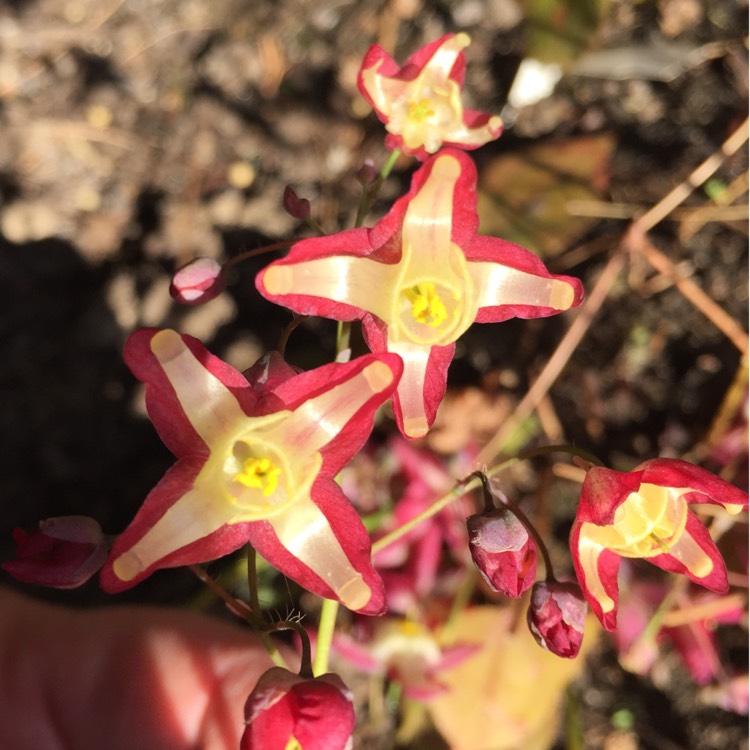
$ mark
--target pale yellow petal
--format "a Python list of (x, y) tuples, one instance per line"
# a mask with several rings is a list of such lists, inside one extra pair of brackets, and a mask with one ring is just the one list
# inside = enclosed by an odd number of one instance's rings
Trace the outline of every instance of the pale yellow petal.
[(548, 307), (558, 310), (567, 310), (573, 305), (575, 296), (573, 287), (566, 282), (551, 278), (542, 277), (497, 263), (473, 261), (468, 264), (469, 273), (476, 287), (479, 308), (503, 305), (530, 305), (540, 307)]
[(166, 556), (210, 534), (232, 520), (233, 508), (221, 498), (207, 496), (205, 492), (193, 488), (171, 506), (166, 512), (146, 533), (138, 542), (113, 562), (113, 570), (116, 576), (126, 582), (131, 580)]
[(272, 517), (268, 519), (281, 543), (293, 555), (317, 574), (336, 594), (345, 606), (356, 611), (366, 606), (372, 595), (372, 591), (358, 571), (353, 567), (333, 532), (328, 521), (318, 507), (308, 498), (302, 498), (288, 511)]
[(304, 402), (283, 422), (269, 431), (268, 437), (280, 445), (284, 445), (287, 452), (291, 454), (303, 455), (319, 451), (339, 434), (356, 413), (374, 396), (381, 393), (392, 385), (395, 377), (390, 367), (381, 361), (374, 361), (349, 379)]
[(578, 548), (579, 561), (582, 568), (585, 580), (583, 583), (585, 587), (597, 601), (605, 614), (613, 610), (616, 602), (607, 594), (599, 574), (598, 565), (599, 558), (605, 548), (591, 540), (591, 536), (595, 534), (600, 527), (585, 521), (581, 527)]
[(430, 351), (429, 347), (411, 345), (407, 342), (391, 343), (389, 340), (388, 349), (402, 358), (404, 366), (403, 374), (398, 384), (397, 393), (403, 416), (403, 430), (406, 437), (415, 438), (424, 436), (430, 430), (424, 404), (424, 389), (425, 377)]
[(709, 575), (713, 571), (714, 564), (711, 558), (689, 533), (685, 532), (678, 538), (676, 542), (669, 550), (669, 555), (685, 565), (692, 575), (698, 578), (703, 578)]
[(398, 272), (397, 267), (360, 257), (341, 255), (286, 264), (272, 265), (263, 274), (263, 284), (270, 296), (296, 294), (326, 299), (360, 308), (384, 320), (387, 318)]
[(159, 332), (151, 339), (150, 348), (175, 391), (181, 407), (194, 429), (205, 443), (210, 446), (239, 428), (247, 418), (236, 398), (229, 389), (198, 360), (184, 342), (179, 334), (172, 330), (167, 329)]

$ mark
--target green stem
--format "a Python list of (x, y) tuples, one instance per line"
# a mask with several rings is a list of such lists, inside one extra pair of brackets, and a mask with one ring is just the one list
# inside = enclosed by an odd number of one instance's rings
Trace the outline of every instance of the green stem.
[[(311, 660), (311, 648), (309, 635), (299, 621), (293, 620), (286, 620), (277, 622), (272, 625), (268, 626), (268, 632), (272, 632), (280, 630), (294, 630), (300, 637), (302, 648), (299, 675), (304, 678), (310, 678), (314, 677)], [(283, 663), (281, 666), (287, 666)]]
[[(433, 502), (428, 508), (393, 531), (377, 540), (372, 545), (372, 553), (374, 554), (394, 543), (414, 528), (442, 510), (455, 500), (480, 485), (476, 476), (471, 475), (466, 478), (457, 482), (454, 487)], [(596, 456), (571, 445), (565, 445), (542, 446), (524, 451), (490, 468), (483, 472), (487, 477), (491, 477), (523, 460), (542, 455), (558, 452), (562, 452), (581, 457), (593, 464), (599, 466), (604, 465)]]
[(321, 611), (313, 670), (313, 674), (317, 677), (327, 672), (329, 659), (339, 604), (337, 600), (324, 599)]
[[(286, 663), (272, 640), (266, 632), (267, 628), (260, 615), (260, 608), (251, 607), (229, 594), (220, 584), (210, 577), (200, 565), (189, 565), (188, 568), (222, 600), (232, 612), (246, 621), (259, 637), (269, 656), (276, 666), (287, 668)], [(251, 599), (253, 589), (251, 585)]]
[[(350, 348), (350, 338), (352, 322), (338, 321), (337, 328), (336, 353), (336, 362), (342, 362), (341, 354)], [(348, 361), (350, 357), (348, 357), (343, 361)]]

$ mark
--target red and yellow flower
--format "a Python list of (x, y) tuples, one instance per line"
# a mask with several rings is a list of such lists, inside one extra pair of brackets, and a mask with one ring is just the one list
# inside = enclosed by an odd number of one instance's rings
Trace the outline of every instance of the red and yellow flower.
[(617, 623), (618, 586), (617, 578), (621, 558), (642, 558), (665, 570), (686, 575), (694, 582), (721, 594), (728, 589), (726, 565), (707, 529), (689, 509), (688, 504), (709, 503), (723, 506), (729, 513), (735, 514), (748, 507), (747, 494), (705, 470), (678, 459), (651, 459), (627, 474), (600, 467), (589, 468), (583, 485), (577, 515), (571, 531), (570, 545), (577, 576), (589, 605), (607, 630), (615, 630)]
[(125, 345), (125, 360), (135, 375), (146, 384), (147, 410), (159, 434), (178, 460), (148, 496), (128, 529), (117, 539), (100, 577), (103, 588), (113, 593), (134, 585), (158, 569), (208, 561), (231, 552), (248, 542), (280, 571), (314, 593), (341, 601), (348, 608), (371, 615), (384, 610), (383, 585), (370, 560), (370, 540), (359, 518), (333, 478), (368, 438), (376, 409), (391, 396), (402, 369), (395, 355), (364, 356), (348, 364), (331, 364), (299, 375), (277, 355), (268, 355), (244, 375), (211, 354), (196, 340), (169, 330), (144, 329), (132, 334)]
[(504, 126), (500, 117), (462, 108), (461, 93), (466, 64), (463, 49), (471, 43), (466, 33), (448, 34), (418, 50), (400, 67), (379, 45), (373, 45), (367, 52), (358, 75), (358, 85), (361, 93), (375, 111), (389, 133), (386, 139), (386, 146), (392, 150), (397, 148), (422, 160), (435, 153), (444, 145), (473, 149), (499, 137)]
[(318, 315), (344, 321), (362, 319), (365, 339), (372, 351), (399, 354), (405, 366), (394, 400), (394, 409), (401, 432), (412, 439), (427, 434), (446, 389), (447, 369), (453, 357), (456, 340), (475, 322), (498, 322), (514, 317), (531, 318), (550, 316), (580, 304), (583, 290), (578, 279), (550, 274), (540, 260), (530, 252), (504, 240), (477, 234), (476, 170), (471, 159), (461, 151), (447, 149), (430, 158), (414, 175), (411, 188), (372, 229), (359, 228), (324, 237), (309, 238), (296, 243), (286, 257), (269, 265), (255, 280), (260, 294), (301, 314)]
[(355, 712), (350, 691), (336, 674), (330, 673), (314, 678), (304, 678), (279, 667), (274, 667), (263, 674), (248, 699), (245, 708), (246, 728), (241, 739), (240, 750), (351, 750), (353, 742), (352, 737), (355, 725)]

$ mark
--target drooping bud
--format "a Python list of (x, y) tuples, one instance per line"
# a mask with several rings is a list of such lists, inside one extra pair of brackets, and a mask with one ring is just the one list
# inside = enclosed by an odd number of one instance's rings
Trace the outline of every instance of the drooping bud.
[(472, 559), (490, 588), (511, 598), (518, 598), (533, 585), (536, 576), (537, 558), (536, 546), (523, 524), (509, 508), (504, 507), (468, 517), (467, 524)]
[(355, 716), (351, 693), (338, 676), (330, 673), (316, 678), (303, 678), (281, 667), (274, 667), (262, 675), (244, 706), (246, 727), (241, 740), (240, 750), (348, 750), (352, 747)]
[(176, 302), (187, 305), (196, 305), (205, 303), (218, 296), (226, 287), (221, 265), (213, 259), (207, 258), (197, 258), (177, 270), (173, 276), (170, 287), (170, 295)]
[(527, 613), (527, 620), (530, 631), (539, 645), (557, 655), (566, 658), (574, 658), (579, 652), (583, 638), (587, 607), (580, 586), (575, 582), (541, 581), (533, 585), (530, 604)]
[(309, 218), (311, 210), (310, 201), (307, 199), (299, 197), (291, 185), (287, 185), (284, 190), (283, 197), (283, 206), (287, 213), (294, 218), (304, 221)]
[(374, 165), (372, 159), (367, 159), (355, 174), (356, 178), (361, 185), (366, 188), (370, 186), (375, 181), (376, 175)]
[(40, 522), (38, 530), (29, 534), (19, 527), (14, 530), (13, 537), (17, 547), (16, 559), (0, 564), (4, 570), (19, 581), (55, 588), (66, 589), (81, 586), (101, 568), (107, 556), (108, 544), (97, 521), (87, 516), (68, 516), (47, 519)]

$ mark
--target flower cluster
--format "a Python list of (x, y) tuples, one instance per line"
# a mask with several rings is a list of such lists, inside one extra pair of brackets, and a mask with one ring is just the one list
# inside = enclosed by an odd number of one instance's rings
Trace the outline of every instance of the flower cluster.
[[(79, 517), (48, 519), (32, 534), (16, 529), (17, 559), (1, 566), (22, 581), (63, 588), (80, 585), (100, 570), (100, 587), (114, 594), (137, 584), (159, 569), (210, 562), (248, 544), (279, 571), (307, 591), (340, 604), (359, 615), (404, 614), (362, 626), (370, 634), (363, 642), (345, 634), (332, 637), (336, 652), (363, 671), (388, 676), (410, 697), (427, 702), (446, 689), (439, 675), (475, 654), (475, 642), (444, 646), (426, 622), (420, 600), (434, 592), (448, 556), (466, 573), (472, 560), (492, 594), (526, 600), (528, 628), (539, 646), (568, 659), (580, 652), (588, 606), (608, 631), (617, 629), (619, 568), (622, 558), (643, 559), (721, 594), (729, 588), (726, 565), (710, 534), (688, 505), (709, 502), (735, 514), (748, 508), (748, 495), (705, 470), (676, 459), (653, 459), (626, 473), (589, 466), (569, 541), (577, 581), (556, 580), (544, 541), (519, 506), (505, 499), (497, 508), (486, 471), (475, 472), (457, 485), (441, 461), (408, 441), (427, 436), (435, 421), (458, 340), (473, 324), (553, 316), (581, 305), (584, 289), (576, 278), (551, 273), (534, 253), (502, 239), (478, 234), (477, 169), (467, 152), (501, 135), (501, 118), (463, 108), (461, 97), (468, 35), (450, 33), (415, 52), (401, 68), (376, 44), (365, 55), (358, 77), (359, 89), (385, 125), (387, 148), (419, 159), (409, 188), (375, 224), (302, 240), (256, 275), (255, 286), (263, 297), (296, 313), (361, 324), (368, 353), (301, 373), (272, 351), (243, 373), (210, 353), (199, 340), (170, 329), (145, 328), (129, 335), (123, 359), (145, 387), (146, 408), (156, 430), (177, 460), (148, 495), (129, 526), (110, 544), (94, 520)], [(313, 677), (308, 641), (299, 676), (277, 666), (262, 677), (247, 700), (242, 749), (351, 748), (355, 721), (351, 693), (334, 673)], [(339, 474), (369, 439), (379, 409), (390, 400), (400, 437), (388, 443), (406, 486), (372, 539), (361, 517), (343, 491)], [(175, 272), (169, 293), (181, 304), (203, 304), (225, 290), (225, 270), (215, 260), (197, 259)], [(288, 186), (282, 202), (289, 214), (317, 229), (309, 203)], [(365, 209), (387, 175), (366, 166), (360, 173)], [(464, 483), (481, 476), (485, 510), (469, 515)], [(273, 629), (243, 601), (248, 621), (264, 633)], [(543, 557), (546, 579), (537, 581), (537, 556)], [(442, 492), (455, 504), (435, 507)]]

